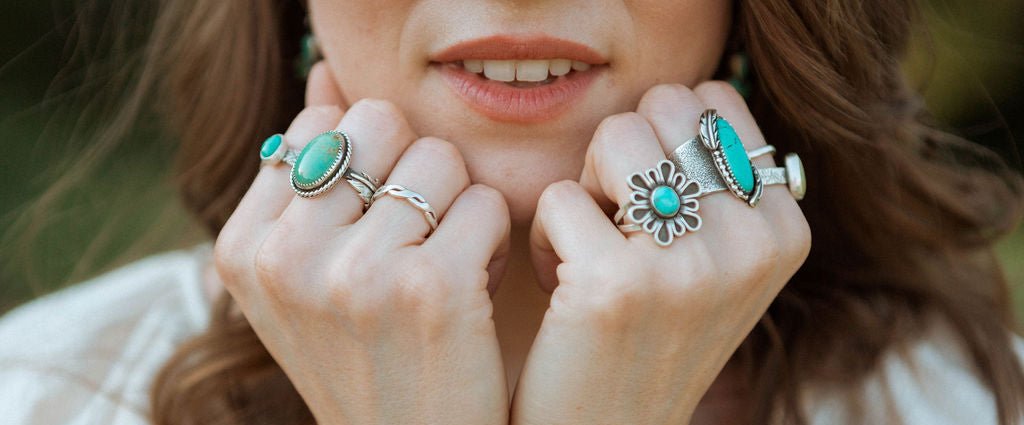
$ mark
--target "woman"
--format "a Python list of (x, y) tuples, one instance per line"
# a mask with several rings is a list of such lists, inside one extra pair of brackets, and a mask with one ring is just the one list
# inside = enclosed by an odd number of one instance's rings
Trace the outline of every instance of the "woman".
[[(1024, 345), (1012, 333), (1006, 283), (993, 259), (991, 243), (1019, 220), (1021, 181), (990, 155), (919, 123), (924, 112), (899, 70), (915, 10), (912, 2), (723, 1), (308, 1), (201, 2), (186, 6), (168, 3), (158, 17), (136, 96), (157, 85), (181, 133), (181, 193), (217, 241), (212, 246), (150, 259), (14, 312), (0, 328), (15, 344), (6, 350), (9, 383), (3, 409), (25, 422), (290, 423), (560, 424), (707, 423), (1014, 423), (1022, 418)], [(298, 102), (303, 82), (288, 77), (306, 13), (324, 59), (305, 80), (305, 106)], [(799, 163), (778, 169), (766, 145), (802, 156), (811, 189), (800, 205)], [(71, 320), (51, 316), (65, 310), (85, 332), (62, 335)], [(729, 64), (748, 55), (752, 74)], [(47, 362), (49, 351), (78, 361)], [(260, 148), (251, 142), (282, 130)], [(731, 77), (747, 98), (721, 79)], [(773, 181), (770, 168), (790, 179)], [(727, 166), (710, 162), (717, 151)]]

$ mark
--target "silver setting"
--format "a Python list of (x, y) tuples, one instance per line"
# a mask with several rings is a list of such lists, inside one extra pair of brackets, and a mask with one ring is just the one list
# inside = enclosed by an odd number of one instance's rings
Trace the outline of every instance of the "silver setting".
[(348, 166), (351, 158), (352, 146), (348, 135), (341, 131), (333, 130), (320, 134), (313, 139), (325, 135), (329, 135), (342, 144), (327, 171), (311, 184), (300, 184), (296, 178), (297, 168), (298, 162), (293, 163), (290, 178), (292, 188), (299, 196), (310, 198), (321, 194), (332, 188), (348, 169)]
[[(703, 146), (710, 153), (711, 163), (724, 181), (731, 192), (739, 198), (747, 202), (749, 206), (753, 207), (757, 205), (763, 192), (763, 185), (756, 167), (751, 161), (750, 165), (753, 171), (754, 187), (752, 191), (747, 192), (740, 187), (728, 162), (725, 158), (725, 154), (719, 137), (717, 121), (719, 117), (715, 109), (707, 109), (700, 116), (698, 137)], [(690, 168), (686, 167), (680, 167), (688, 173)]]
[[(698, 215), (699, 205), (698, 198), (704, 194), (699, 182), (687, 178), (670, 160), (662, 160), (653, 168), (631, 174), (627, 179), (627, 184), (632, 190), (629, 201), (620, 207), (613, 220), (622, 232), (634, 232), (641, 231), (651, 234), (657, 244), (664, 247), (669, 246), (675, 238), (680, 237), (688, 231), (693, 232), (699, 230), (702, 224), (702, 218)], [(671, 188), (679, 197), (680, 206), (676, 214), (670, 217), (663, 216), (654, 208), (651, 196), (655, 189), (663, 186)]]
[[(806, 191), (806, 180), (801, 160), (796, 153), (788, 153), (786, 157), (786, 167), (757, 168), (758, 176), (763, 185), (787, 185), (790, 192), (797, 201), (802, 200)], [(679, 163), (685, 161), (684, 165), (696, 162), (691, 159), (699, 156), (694, 152), (705, 152), (700, 147), (693, 147), (698, 143), (692, 139), (672, 153), (672, 161), (690, 177), (700, 183), (702, 190), (702, 196), (722, 191), (728, 190), (726, 184), (715, 172), (711, 172), (708, 167), (699, 165), (688, 168)]]
[(373, 194), (371, 198), (371, 202), (375, 201), (382, 196), (387, 195), (406, 200), (408, 203), (421, 210), (430, 228), (428, 235), (434, 231), (438, 226), (438, 221), (436, 212), (429, 204), (422, 195), (403, 186), (396, 184), (388, 184), (377, 189)]
[(264, 158), (261, 153), (261, 165), (276, 165), (284, 160), (289, 152), (288, 146), (283, 134), (276, 134), (269, 137), (272, 138), (278, 135), (281, 139), (276, 151), (269, 156)]

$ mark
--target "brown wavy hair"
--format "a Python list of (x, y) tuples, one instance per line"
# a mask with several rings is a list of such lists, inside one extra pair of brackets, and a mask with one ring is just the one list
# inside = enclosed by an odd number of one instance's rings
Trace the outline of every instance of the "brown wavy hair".
[[(816, 241), (808, 259), (735, 354), (750, 394), (749, 422), (805, 423), (798, 395), (809, 383), (846, 387), (853, 407), (864, 407), (853, 389), (876, 367), (887, 350), (907, 343), (923, 333), (931, 316), (951, 323), (979, 378), (994, 393), (1001, 425), (1009, 425), (1024, 412), (1024, 373), (1011, 348), (1011, 329), (1015, 327), (1007, 285), (991, 249), (995, 240), (1011, 231), (1022, 215), (1022, 179), (990, 152), (929, 126), (919, 95), (909, 87), (900, 65), (920, 18), (913, 0), (822, 1), (818, 0), (742, 0), (736, 4), (731, 47), (747, 51), (754, 74), (750, 106), (766, 137), (783, 152), (796, 151), (803, 157), (812, 189), (802, 204)], [(303, 6), (296, 0), (162, 2), (145, 55), (136, 93), (155, 91), (181, 141), (177, 183), (186, 204), (214, 237), (233, 211), (258, 169), (253, 154), (261, 137), (283, 128), (302, 106), (302, 82), (294, 77), (293, 66), (303, 29)], [(308, 408), (227, 296), (217, 302), (209, 329), (181, 346), (160, 372), (151, 391), (152, 417), (157, 424), (244, 424), (314, 423)]]

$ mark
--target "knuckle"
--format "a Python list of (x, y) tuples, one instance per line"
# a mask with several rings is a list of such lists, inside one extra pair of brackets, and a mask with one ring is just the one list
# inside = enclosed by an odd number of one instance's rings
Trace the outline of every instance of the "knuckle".
[(420, 254), (406, 258), (398, 272), (397, 277), (388, 288), (388, 297), (396, 308), (404, 312), (416, 312), (419, 319), (444, 317), (445, 300), (449, 300), (454, 295), (448, 270), (439, 261), (428, 256)]
[[(619, 329), (627, 324), (630, 318), (646, 306), (650, 300), (650, 285), (645, 285), (651, 278), (646, 272), (623, 273), (626, 268), (618, 266), (618, 261), (599, 261), (585, 267), (571, 266), (564, 263), (558, 266), (559, 286), (552, 295), (551, 309), (564, 315), (572, 316), (611, 331)], [(647, 270), (647, 268), (630, 268), (627, 270)]]
[(559, 205), (571, 196), (574, 196), (581, 188), (578, 183), (572, 180), (561, 180), (547, 186), (542, 192), (539, 198), (537, 208), (539, 214), (542, 211), (549, 211)]
[(658, 112), (663, 111), (673, 113), (678, 113), (678, 105), (683, 104), (700, 104), (700, 100), (694, 92), (685, 86), (678, 84), (659, 84), (649, 89), (641, 99), (638, 109)]
[(719, 80), (709, 80), (699, 83), (692, 91), (701, 98), (706, 99), (714, 99), (722, 101), (729, 101), (730, 103), (743, 102), (742, 97), (730, 83)]
[[(393, 140), (412, 141), (411, 130), (402, 112), (396, 105), (389, 101), (380, 99), (361, 99), (351, 106), (347, 114), (348, 115), (346, 126), (354, 126), (371, 129), (376, 138), (383, 140)], [(355, 122), (350, 125), (349, 121)]]
[(337, 105), (311, 105), (313, 106), (308, 106), (301, 110), (293, 122), (297, 123), (302, 122), (316, 122), (330, 120), (337, 120), (342, 113), (342, 110)]
[(213, 257), (214, 267), (228, 289), (233, 289), (236, 285), (243, 277), (244, 252), (246, 252), (246, 247), (244, 242), (232, 232), (225, 230), (221, 232), (214, 245), (213, 250)]
[(359, 115), (365, 114), (379, 118), (383, 118), (387, 120), (394, 119), (399, 119), (404, 120), (404, 117), (399, 108), (391, 102), (383, 99), (369, 98), (363, 98), (354, 103), (349, 110), (349, 114), (355, 113)]
[(649, 131), (648, 124), (645, 118), (641, 115), (635, 112), (626, 112), (609, 116), (603, 119), (594, 134), (604, 137), (594, 137), (599, 142), (603, 139), (615, 138), (617, 136), (636, 135), (638, 131)]
[(507, 203), (502, 193), (495, 189), (482, 184), (473, 184), (466, 189), (460, 197), (465, 197), (469, 200), (480, 205), (490, 213), (486, 217), (506, 217), (509, 215)]
[(464, 160), (460, 151), (451, 143), (445, 140), (434, 137), (425, 137), (415, 140), (406, 155), (422, 155), (430, 159), (431, 162), (435, 163), (438, 169), (454, 169), (465, 170), (465, 165)]

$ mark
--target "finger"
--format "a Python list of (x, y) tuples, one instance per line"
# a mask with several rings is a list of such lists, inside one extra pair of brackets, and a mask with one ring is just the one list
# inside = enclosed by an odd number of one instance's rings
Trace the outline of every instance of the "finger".
[(347, 110), (347, 102), (345, 102), (344, 97), (332, 74), (330, 68), (325, 61), (319, 61), (312, 67), (306, 81), (306, 92), (305, 99), (307, 106), (326, 105), (335, 105)]
[[(256, 255), (256, 250), (272, 229), (276, 221), (295, 196), (289, 182), (289, 167), (283, 163), (262, 166), (250, 187), (223, 227), (217, 239), (218, 256), (228, 264), (251, 264)], [(288, 144), (291, 149), (302, 148), (294, 141), (303, 140), (312, 135), (334, 126), (341, 117), (342, 111), (335, 106), (308, 107), (298, 114), (285, 133), (283, 142)], [(234, 280), (248, 281), (252, 278), (244, 276)], [(250, 267), (240, 272), (244, 274), (253, 273)], [(240, 298), (244, 296), (236, 290), (233, 295)]]
[[(765, 186), (760, 203), (753, 209), (727, 191), (705, 197), (703, 218), (705, 227), (698, 233), (712, 252), (728, 252), (729, 256), (717, 256), (718, 260), (727, 261), (731, 264), (746, 264), (750, 266), (739, 270), (748, 272), (759, 271), (758, 278), (765, 283), (777, 281), (763, 269), (757, 270), (756, 265), (779, 261), (778, 254), (778, 238), (776, 232), (779, 201), (792, 200), (787, 190), (777, 191), (780, 187)], [(716, 109), (720, 117), (726, 120), (736, 133), (747, 151), (765, 145), (765, 141), (742, 96), (729, 84), (721, 81), (709, 81), (695, 87), (694, 92), (708, 108)], [(756, 158), (755, 167), (770, 167), (775, 165), (771, 155)]]
[(508, 207), (502, 194), (496, 190), (484, 185), (477, 184), (468, 187), (456, 199), (432, 236), (423, 244), (423, 248), (436, 252), (443, 253), (452, 260), (452, 265), (461, 270), (476, 271), (487, 270), (489, 274), (487, 288), (492, 295), (500, 281), (509, 248), (511, 223)]
[[(760, 201), (755, 210), (763, 217), (766, 229), (761, 229), (772, 233), (783, 252), (798, 251), (806, 251), (809, 231), (803, 214), (786, 185), (766, 185)], [(699, 84), (694, 91), (706, 104), (718, 110), (720, 116), (726, 117), (748, 150), (765, 145), (766, 141), (741, 95), (730, 84), (720, 81), (713, 81)], [(771, 155), (766, 155), (752, 160), (756, 167), (765, 168), (777, 166)], [(785, 258), (793, 257), (794, 261), (801, 262), (806, 255), (796, 254)], [(780, 267), (785, 270), (796, 269), (789, 267)]]
[(604, 213), (596, 202), (579, 183), (569, 180), (565, 180), (549, 185), (540, 196), (530, 231), (531, 258), (541, 289), (552, 293), (558, 284), (556, 270), (558, 265), (563, 262), (582, 263), (599, 260), (601, 253), (615, 252), (616, 245), (625, 242), (625, 238)]
[(706, 108), (704, 102), (691, 90), (685, 86), (677, 84), (662, 84), (654, 87), (647, 91), (638, 105), (637, 112), (649, 121), (656, 134), (665, 154), (670, 154), (678, 147), (698, 133), (699, 116)]
[[(454, 200), (469, 184), (469, 177), (461, 154), (456, 147), (449, 142), (436, 138), (428, 137), (416, 140), (403, 154), (388, 177), (386, 184), (397, 184), (420, 195), (434, 210), (439, 222), (443, 219), (446, 212)], [(370, 231), (382, 241), (379, 245), (382, 249), (421, 243), (431, 230), (423, 211), (405, 199), (385, 194), (377, 199), (357, 225), (361, 231)]]
[[(414, 138), (414, 133), (397, 107), (385, 100), (364, 99), (354, 104), (341, 120), (336, 129), (343, 131), (348, 135), (351, 146), (349, 169), (361, 172), (380, 181), (385, 179), (401, 154)], [(358, 191), (342, 177), (336, 182), (336, 186), (324, 193), (312, 198), (295, 197), (282, 218), (308, 223), (314, 231), (330, 230), (356, 222), (363, 214), (364, 202)]]
[(579, 182), (605, 211), (613, 211), (628, 201), (631, 190), (627, 183), (629, 176), (634, 173), (641, 173), (646, 169), (651, 168), (666, 157), (660, 146), (655, 133), (646, 119), (635, 113), (625, 113), (607, 117), (599, 126), (587, 151), (583, 170)]
[[(278, 218), (295, 196), (290, 184), (290, 167), (283, 162), (278, 164), (262, 166), (252, 184), (234, 212), (231, 218), (246, 223), (247, 228), (258, 228), (267, 226)], [(342, 110), (336, 106), (314, 106), (306, 108), (298, 114), (285, 133), (283, 142), (287, 144), (290, 149), (298, 151), (304, 147), (304, 141), (336, 125), (342, 114)]]

